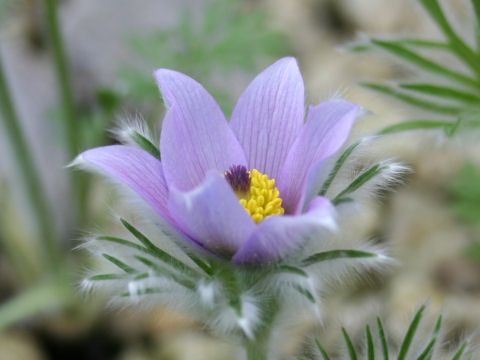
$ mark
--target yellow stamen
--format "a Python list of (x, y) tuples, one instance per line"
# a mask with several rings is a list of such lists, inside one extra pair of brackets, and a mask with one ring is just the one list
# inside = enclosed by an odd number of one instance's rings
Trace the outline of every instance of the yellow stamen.
[(283, 215), (284, 211), (279, 191), (275, 186), (275, 179), (269, 179), (267, 175), (260, 173), (258, 170), (254, 169), (249, 171), (250, 179), (250, 191), (247, 193), (237, 193), (240, 202), (256, 223), (260, 222), (268, 216), (277, 215)]

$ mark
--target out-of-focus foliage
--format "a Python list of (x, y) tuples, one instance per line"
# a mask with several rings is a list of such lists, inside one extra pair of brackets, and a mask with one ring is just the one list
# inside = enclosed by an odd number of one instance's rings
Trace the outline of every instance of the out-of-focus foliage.
[(460, 219), (470, 226), (474, 238), (472, 243), (465, 249), (465, 255), (470, 259), (480, 262), (480, 236), (477, 231), (480, 226), (480, 169), (475, 165), (471, 163), (465, 163), (462, 167), (454, 180), (450, 185), (451, 205), (453, 211)]
[[(430, 336), (425, 336), (419, 329), (422, 318), (426, 308), (422, 305), (415, 315), (410, 324), (398, 349), (389, 341), (388, 334), (386, 333), (381, 319), (377, 318), (375, 328), (371, 328), (370, 325), (366, 325), (365, 336), (365, 341), (361, 351), (354, 347), (351, 337), (346, 329), (342, 328), (343, 337), (346, 345), (346, 355), (341, 358), (352, 360), (363, 359), (373, 360), (378, 359), (388, 360), (390, 358), (400, 360), (410, 359), (425, 360), (437, 359), (440, 355), (442, 345), (441, 327), (442, 329), (442, 316), (438, 317)], [(458, 348), (452, 351), (450, 355), (446, 355), (442, 358), (454, 360), (471, 359), (471, 355), (468, 350), (468, 342), (463, 342)], [(329, 360), (331, 359), (327, 352), (317, 340), (315, 342), (323, 360)]]
[(0, 0), (0, 23), (1, 23), (6, 19), (7, 19), (12, 10), (15, 3), (19, 1), (13, 0)]
[(128, 97), (140, 101), (159, 100), (158, 90), (152, 78), (153, 69), (161, 67), (174, 69), (190, 75), (207, 87), (227, 114), (232, 110), (233, 101), (229, 92), (229, 83), (234, 81), (239, 72), (256, 72), (260, 66), (271, 62), (275, 59), (287, 54), (288, 46), (286, 36), (269, 28), (267, 14), (258, 8), (249, 9), (239, 0), (214, 0), (205, 7), (200, 23), (187, 9), (174, 28), (159, 30), (149, 36), (135, 36), (130, 39), (132, 49), (142, 62), (138, 67), (125, 66), (120, 69), (120, 75), (124, 80)]
[[(371, 82), (363, 82), (365, 87), (396, 98), (417, 108), (436, 114), (435, 121), (439, 118), (444, 121), (443, 127), (447, 135), (451, 136), (461, 130), (467, 131), (480, 126), (480, 54), (478, 46), (473, 47), (457, 33), (450, 23), (444, 11), (437, 0), (419, 0), (428, 14), (445, 36), (444, 40), (419, 39), (415, 38), (396, 38), (390, 39), (370, 38), (365, 42), (348, 47), (352, 52), (361, 52), (373, 50), (381, 50), (416, 70), (418, 81), (405, 81), (382, 84)], [(475, 25), (476, 37), (480, 41), (479, 34), (480, 2), (473, 0), (472, 4), (477, 21)], [(464, 64), (464, 68), (458, 68), (449, 64), (445, 64), (438, 60), (452, 55)], [(427, 120), (425, 128), (429, 126)]]
[(471, 163), (465, 163), (462, 167), (450, 187), (452, 198), (452, 209), (462, 220), (472, 225), (480, 223), (480, 169)]

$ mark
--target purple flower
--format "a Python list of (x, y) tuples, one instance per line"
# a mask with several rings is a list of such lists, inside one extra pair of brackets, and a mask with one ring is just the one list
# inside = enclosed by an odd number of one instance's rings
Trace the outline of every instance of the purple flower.
[(258, 75), (239, 99), (229, 124), (213, 98), (199, 83), (184, 74), (168, 69), (155, 70), (155, 77), (168, 108), (163, 124), (160, 142), (161, 161), (142, 149), (121, 145), (106, 146), (87, 150), (78, 157), (80, 162), (130, 187), (186, 238), (209, 252), (238, 264), (266, 265), (283, 258), (321, 230), (334, 223), (334, 207), (327, 198), (315, 195), (319, 189), (318, 179), (325, 160), (339, 150), (346, 140), (360, 108), (355, 104), (339, 99), (327, 101), (319, 105), (310, 107), (304, 124), (304, 85), (295, 58), (282, 58)]

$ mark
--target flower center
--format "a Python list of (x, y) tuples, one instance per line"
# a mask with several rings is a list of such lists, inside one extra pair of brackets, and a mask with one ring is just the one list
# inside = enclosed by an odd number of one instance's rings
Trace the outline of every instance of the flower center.
[(268, 216), (285, 214), (282, 205), (282, 201), (279, 190), (275, 186), (275, 179), (270, 179), (267, 175), (262, 173), (255, 169), (248, 171), (246, 167), (239, 165), (231, 167), (224, 175), (226, 179), (234, 190), (240, 202), (256, 223), (260, 222)]

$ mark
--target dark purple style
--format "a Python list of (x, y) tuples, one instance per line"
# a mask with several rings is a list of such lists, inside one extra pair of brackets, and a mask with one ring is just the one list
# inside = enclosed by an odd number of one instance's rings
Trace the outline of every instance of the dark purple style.
[[(140, 148), (121, 145), (106, 146), (88, 150), (81, 154), (77, 161), (125, 185), (135, 192), (187, 240), (237, 264), (266, 265), (284, 258), (310, 238), (334, 223), (335, 208), (327, 198), (318, 196), (322, 167), (326, 159), (338, 151), (347, 139), (360, 107), (355, 104), (339, 99), (330, 100), (315, 106), (310, 106), (305, 121), (304, 84), (296, 60), (284, 57), (260, 73), (240, 97), (228, 123), (214, 98), (197, 82), (184, 74), (169, 69), (158, 69), (154, 74), (168, 109), (163, 121), (160, 143), (162, 162)], [(275, 180), (286, 215), (271, 216), (256, 224), (239, 202), (233, 189), (245, 189), (247, 185), (247, 170), (257, 170)]]
[(250, 176), (246, 167), (242, 165), (235, 165), (230, 167), (228, 171), (225, 173), (225, 177), (228, 182), (234, 191), (242, 193), (248, 193), (250, 188)]

